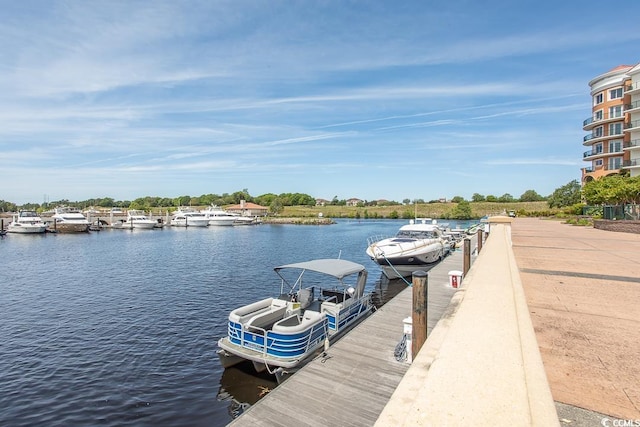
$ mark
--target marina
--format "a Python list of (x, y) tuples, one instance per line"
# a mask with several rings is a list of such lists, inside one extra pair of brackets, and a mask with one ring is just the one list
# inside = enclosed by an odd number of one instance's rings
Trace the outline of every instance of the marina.
[[(226, 425), (253, 403), (277, 389), (276, 384), (240, 366), (224, 371), (216, 354), (218, 340), (227, 334), (229, 312), (251, 300), (264, 299), (279, 291), (280, 282), (261, 276), (275, 265), (338, 256), (364, 265), (369, 273), (366, 291), (375, 293), (374, 301), (407, 286), (400, 281), (385, 281), (378, 266), (365, 253), (367, 236), (394, 233), (405, 221), (389, 220), (339, 220), (331, 226), (262, 225), (255, 227), (166, 227), (154, 230), (113, 230), (68, 234), (9, 235), (0, 240), (3, 267), (0, 271), (0, 310), (3, 314), (3, 326), (0, 330), (0, 369), (4, 373), (0, 388), (0, 407), (12, 409), (0, 412), (0, 424), (20, 427), (42, 424), (121, 426), (132, 422), (138, 425)], [(393, 347), (403, 337), (393, 336)]]

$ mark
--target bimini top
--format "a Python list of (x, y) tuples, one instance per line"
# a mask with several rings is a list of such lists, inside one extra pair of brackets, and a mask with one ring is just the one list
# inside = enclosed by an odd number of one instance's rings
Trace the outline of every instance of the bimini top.
[(340, 259), (318, 259), (309, 261), (290, 264), (285, 265), (273, 268), (277, 272), (283, 269), (301, 269), (313, 271), (333, 276), (338, 279), (342, 279), (346, 276), (365, 270), (363, 265), (351, 261)]

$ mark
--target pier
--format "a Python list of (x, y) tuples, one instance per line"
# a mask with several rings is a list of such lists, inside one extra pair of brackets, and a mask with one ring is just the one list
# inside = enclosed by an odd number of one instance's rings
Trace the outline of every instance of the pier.
[[(318, 357), (277, 387), (229, 425), (236, 426), (306, 426), (329, 425), (370, 426), (374, 424), (410, 366), (407, 362), (396, 360), (394, 354), (396, 346), (403, 338), (403, 320), (412, 314), (412, 287), (406, 288), (330, 347), (324, 356)], [(452, 298), (458, 290), (450, 287), (448, 271), (463, 269), (463, 251), (457, 250), (428, 271), (428, 307), (427, 326), (429, 334), (446, 312)], [(471, 240), (472, 245), (476, 240), (475, 235)]]

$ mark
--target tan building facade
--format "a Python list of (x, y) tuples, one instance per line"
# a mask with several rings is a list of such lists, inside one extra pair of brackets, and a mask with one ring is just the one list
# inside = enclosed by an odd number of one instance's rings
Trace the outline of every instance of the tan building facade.
[[(632, 95), (633, 91), (629, 89), (633, 78), (629, 73), (639, 67), (630, 65), (620, 65), (590, 81), (592, 101), (592, 116), (583, 121), (583, 130), (591, 132), (583, 138), (583, 146), (590, 148), (583, 153), (583, 160), (591, 165), (582, 168), (582, 183), (605, 176), (619, 173), (625, 168), (630, 168), (631, 140), (630, 124)], [(638, 70), (638, 79), (640, 79), (640, 70)], [(637, 136), (640, 138), (640, 128)], [(640, 112), (637, 117), (640, 121)]]
[(629, 157), (623, 162), (623, 167), (630, 170), (630, 176), (636, 176), (640, 175), (640, 63), (628, 71), (627, 74), (630, 79), (625, 88), (625, 92), (629, 97), (628, 104), (625, 104), (625, 110), (628, 115), (628, 121), (625, 128), (625, 133), (628, 137), (623, 148)]

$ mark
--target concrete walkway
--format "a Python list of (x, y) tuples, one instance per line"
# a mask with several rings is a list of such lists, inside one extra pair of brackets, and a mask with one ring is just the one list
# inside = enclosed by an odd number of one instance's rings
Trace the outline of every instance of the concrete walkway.
[[(612, 419), (640, 420), (640, 235), (602, 231), (593, 228), (567, 225), (558, 221), (522, 218), (517, 218), (512, 224), (512, 244), (538, 342), (554, 401), (607, 415)], [(563, 422), (563, 414), (559, 405), (559, 418)]]

